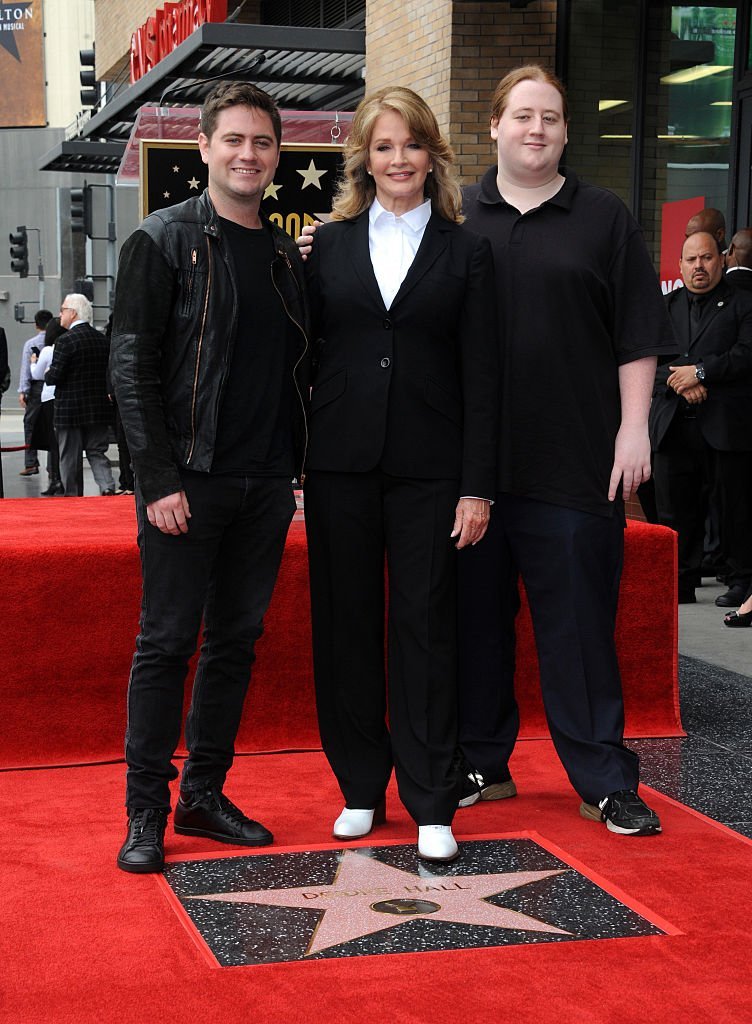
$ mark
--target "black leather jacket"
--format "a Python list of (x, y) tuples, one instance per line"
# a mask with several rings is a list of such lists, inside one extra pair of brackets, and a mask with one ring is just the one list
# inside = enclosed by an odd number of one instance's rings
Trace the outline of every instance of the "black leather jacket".
[[(201, 196), (149, 215), (123, 246), (120, 258), (112, 332), (110, 370), (112, 383), (140, 489), (147, 504), (183, 488), (177, 466), (208, 472), (212, 466), (219, 408), (236, 335), (238, 312), (238, 286), (253, 288), (252, 280), (238, 283), (214, 206), (206, 190)], [(295, 370), (300, 412), (295, 425), (296, 463), (301, 476), (307, 441), (306, 418), (309, 374), (308, 311), (300, 257), (293, 239), (271, 223), (276, 255), (269, 270), (286, 312), (300, 332), (300, 348)]]

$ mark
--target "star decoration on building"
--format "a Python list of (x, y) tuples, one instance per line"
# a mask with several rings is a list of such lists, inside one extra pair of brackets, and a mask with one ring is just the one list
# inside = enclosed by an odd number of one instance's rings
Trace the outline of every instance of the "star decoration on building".
[(187, 184), (191, 190), (197, 190), (199, 186), (200, 182), (195, 177), (188, 179)]
[(343, 853), (333, 884), (277, 889), (265, 889), (194, 896), (189, 899), (319, 910), (323, 913), (308, 944), (306, 955), (311, 955), (374, 933), (387, 931), (416, 918), (569, 936), (568, 932), (522, 913), (486, 902), (487, 898), (563, 873), (563, 870), (522, 871), (483, 875), (451, 875), (427, 877), (391, 866), (356, 851), (347, 850)]
[(22, 18), (30, 4), (30, 2), (21, 1), (10, 4), (0, 4), (0, 12), (2, 15), (2, 24), (3, 28), (0, 29), (0, 46), (4, 49), (15, 59), (20, 62), (21, 59), (18, 50), (16, 39), (16, 32), (11, 28), (13, 21), (7, 19), (7, 13), (10, 9), (13, 18), (17, 16), (16, 11)]
[(179, 173), (180, 168), (179, 165), (173, 165), (172, 169), (173, 173)]
[(315, 165), (313, 158), (312, 158), (307, 169), (303, 170), (297, 169), (297, 173), (303, 177), (303, 184), (300, 186), (302, 191), (310, 185), (312, 185), (321, 190), (322, 188), (320, 181), (321, 177), (327, 173), (327, 169), (318, 170)]
[(265, 199), (270, 197), (276, 200), (279, 198), (278, 193), (283, 186), (272, 182), (266, 187), (263, 198)]
[(170, 192), (166, 191), (164, 192), (163, 193), (163, 198), (168, 199), (170, 198)]

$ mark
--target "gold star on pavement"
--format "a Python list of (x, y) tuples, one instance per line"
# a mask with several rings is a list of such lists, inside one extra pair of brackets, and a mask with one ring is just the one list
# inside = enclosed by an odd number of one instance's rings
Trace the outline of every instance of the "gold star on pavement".
[(328, 173), (327, 170), (319, 170), (315, 167), (314, 160), (311, 158), (308, 168), (304, 170), (297, 169), (297, 173), (303, 177), (303, 183), (300, 190), (304, 189), (310, 185), (313, 185), (322, 191), (320, 179), (324, 174)]
[(420, 917), (424, 919), (561, 935), (570, 933), (517, 911), (487, 903), (485, 899), (564, 872), (559, 870), (506, 872), (498, 874), (426, 876), (390, 866), (361, 853), (350, 850), (343, 852), (333, 885), (312, 884), (302, 887), (221, 893), (190, 897), (192, 899), (324, 910), (309, 943), (306, 956), (364, 936), (398, 927), (404, 922)]
[(278, 201), (278, 193), (280, 189), (284, 186), (271, 182), (266, 188), (264, 194), (264, 199), (271, 197)]
[(194, 177), (186, 182), (191, 190), (198, 189), (200, 182)]

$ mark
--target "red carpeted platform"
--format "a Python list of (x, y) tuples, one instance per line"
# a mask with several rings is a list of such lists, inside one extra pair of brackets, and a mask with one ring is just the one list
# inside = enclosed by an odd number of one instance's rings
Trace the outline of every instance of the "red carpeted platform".
[[(752, 1019), (751, 942), (747, 895), (752, 864), (750, 841), (653, 792), (648, 797), (664, 822), (663, 836), (628, 840), (578, 816), (577, 803), (548, 740), (519, 743), (511, 765), (521, 791), (517, 799), (477, 805), (457, 814), (454, 827), (459, 839), (535, 832), (602, 885), (671, 926), (671, 934), (337, 959), (212, 969), (173, 910), (157, 877), (127, 875), (115, 869), (115, 855), (124, 831), (122, 765), (3, 773), (0, 777), (3, 822), (12, 822), (12, 840), (6, 835), (3, 875), (5, 923), (0, 938), (3, 973), (0, 1019), (12, 1024), (117, 1024), (135, 1021), (286, 1024), (385, 1024), (471, 1024), (488, 1021), (527, 1024), (635, 1024), (650, 1020), (702, 1024), (735, 1024)], [(228, 794), (274, 830), (278, 848), (333, 846), (329, 829), (341, 802), (322, 753), (240, 757), (228, 782)], [(391, 788), (387, 821), (370, 840), (414, 842), (414, 829)], [(168, 855), (245, 855), (243, 850), (175, 834), (168, 827)]]
[[(0, 555), (4, 583), (1, 609), (0, 767), (66, 764), (118, 759), (122, 756), (127, 680), (138, 621), (140, 582), (133, 499), (121, 497), (41, 500), (14, 499), (0, 501)], [(630, 521), (626, 536), (626, 556), (618, 625), (618, 647), (623, 676), (629, 736), (681, 735), (677, 690), (677, 631), (674, 534), (667, 530)], [(238, 744), (238, 751), (314, 748), (319, 745), (313, 697), (304, 523), (296, 520), (291, 529), (279, 581), (257, 651), (257, 660)], [(518, 622), (518, 689), (524, 738), (546, 736), (529, 613), (524, 607)]]

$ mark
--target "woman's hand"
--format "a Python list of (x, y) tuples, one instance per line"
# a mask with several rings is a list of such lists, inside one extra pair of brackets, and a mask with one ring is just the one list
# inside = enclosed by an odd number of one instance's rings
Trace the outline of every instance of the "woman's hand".
[(458, 537), (456, 545), (458, 550), (468, 545), (475, 545), (482, 539), (487, 529), (490, 517), (490, 501), (485, 499), (466, 497), (460, 499), (456, 508), (454, 526), (451, 534), (451, 538)]
[(306, 226), (302, 228), (301, 235), (296, 238), (296, 243), (299, 249), (300, 254), (305, 261), (312, 251), (315, 232), (322, 223), (317, 221), (312, 224)]

